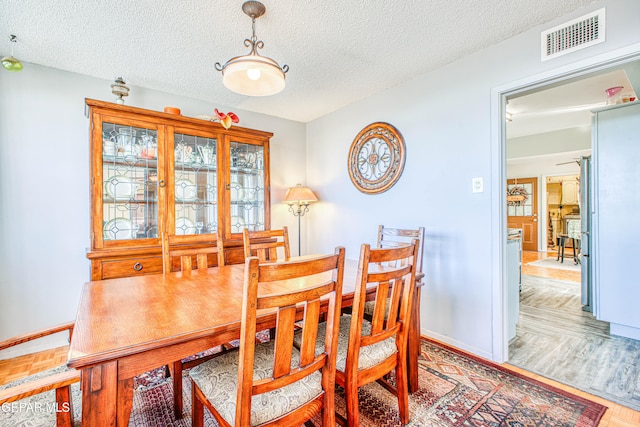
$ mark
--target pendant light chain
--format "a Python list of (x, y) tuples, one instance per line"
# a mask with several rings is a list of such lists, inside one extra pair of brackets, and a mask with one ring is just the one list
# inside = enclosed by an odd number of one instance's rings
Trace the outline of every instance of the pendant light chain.
[(252, 14), (252, 35), (250, 39), (245, 39), (245, 46), (251, 47), (251, 51), (250, 51), (249, 55), (259, 55), (256, 49), (260, 49), (264, 48), (264, 42), (257, 39), (255, 28), (256, 17)]

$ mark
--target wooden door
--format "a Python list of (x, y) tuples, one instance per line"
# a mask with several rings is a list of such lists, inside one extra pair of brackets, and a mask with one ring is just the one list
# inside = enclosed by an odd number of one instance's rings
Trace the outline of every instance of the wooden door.
[(537, 196), (537, 178), (519, 178), (507, 180), (507, 224), (508, 228), (517, 228), (522, 230), (522, 249), (528, 251), (538, 251), (538, 219)]

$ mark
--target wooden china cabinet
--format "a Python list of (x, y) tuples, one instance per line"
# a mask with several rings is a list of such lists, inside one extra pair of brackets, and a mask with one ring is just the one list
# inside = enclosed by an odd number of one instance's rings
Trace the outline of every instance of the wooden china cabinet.
[[(87, 99), (87, 114), (91, 122), (91, 247), (86, 256), (91, 260), (91, 278), (96, 280), (162, 272), (161, 238), (163, 232), (184, 236), (185, 241), (194, 234), (212, 234), (212, 240), (219, 232), (225, 242), (225, 256), (228, 263), (243, 262), (242, 231), (246, 227), (252, 230), (270, 229), (269, 141), (272, 133), (234, 126), (227, 130), (218, 123), (205, 120)], [(218, 261), (212, 256), (209, 262), (214, 266)]]

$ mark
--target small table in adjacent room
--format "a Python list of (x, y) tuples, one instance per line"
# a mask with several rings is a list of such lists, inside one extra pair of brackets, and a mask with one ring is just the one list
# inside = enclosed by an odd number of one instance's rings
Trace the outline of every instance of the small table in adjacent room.
[(576, 264), (581, 263), (578, 256), (580, 244), (581, 230), (581, 220), (571, 219), (567, 221), (567, 234), (558, 234), (559, 242), (558, 254), (557, 259), (562, 263), (564, 262), (565, 246), (568, 239), (571, 239), (573, 250), (573, 259)]

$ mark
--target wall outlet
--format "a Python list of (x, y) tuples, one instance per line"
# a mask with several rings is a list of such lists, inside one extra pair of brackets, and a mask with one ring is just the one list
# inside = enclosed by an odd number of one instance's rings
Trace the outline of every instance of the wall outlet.
[(481, 177), (475, 177), (477, 178), (472, 178), (472, 192), (475, 193), (479, 193), (483, 192), (483, 178)]

